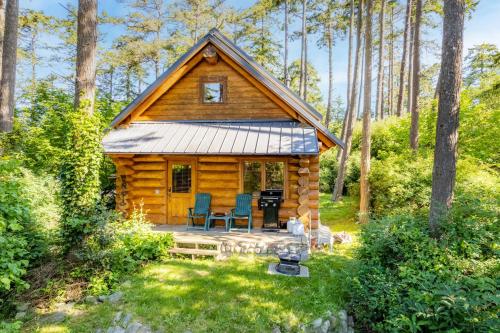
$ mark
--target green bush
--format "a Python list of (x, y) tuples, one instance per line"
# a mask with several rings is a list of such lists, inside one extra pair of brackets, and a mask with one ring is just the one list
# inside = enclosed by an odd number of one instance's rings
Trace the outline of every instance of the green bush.
[(408, 151), (399, 155), (393, 154), (388, 155), (382, 160), (372, 160), (372, 165), (370, 177), (372, 213), (376, 216), (393, 215), (395, 214), (420, 212), (428, 208), (432, 182), (432, 158), (423, 156), (415, 156)]
[(62, 189), (61, 193), (64, 209), (64, 217), (61, 231), (66, 250), (78, 245), (89, 231), (89, 217), (95, 209), (100, 197), (100, 174), (102, 165), (103, 155), (101, 144), (102, 132), (102, 119), (98, 114), (90, 115), (83, 108), (73, 112), (68, 117), (70, 124), (70, 130), (67, 136), (67, 143), (66, 152), (61, 170), (61, 176)]
[(491, 203), (484, 205), (485, 199), (475, 201), (469, 197), (458, 197), (454, 207), (443, 226), (443, 239), (435, 240), (429, 237), (427, 216), (395, 216), (373, 221), (361, 231), (361, 246), (357, 255), (359, 259), (359, 267), (352, 279), (351, 299), (350, 306), (356, 317), (356, 322), (364, 329), (377, 331), (438, 332), (446, 331), (461, 332), (488, 332), (493, 327), (498, 327), (497, 311), (500, 301), (498, 297), (498, 268), (500, 261), (495, 247), (499, 240), (498, 208)]
[(117, 212), (100, 208), (90, 219), (88, 224), (94, 226), (93, 230), (85, 237), (80, 248), (75, 254), (81, 263), (78, 269), (73, 272), (74, 276), (82, 277), (88, 280), (90, 292), (94, 294), (106, 293), (125, 274), (133, 271), (144, 262), (163, 258), (168, 254), (167, 250), (172, 247), (173, 243), (172, 235), (168, 233), (159, 233), (151, 230), (151, 225), (146, 222), (141, 211), (135, 211), (129, 219), (124, 220)]
[(0, 307), (5, 306), (4, 302), (8, 300), (8, 295), (13, 295), (18, 291), (28, 287), (23, 278), (28, 268), (38, 263), (46, 254), (51, 243), (49, 233), (59, 221), (60, 213), (57, 203), (57, 183), (49, 176), (44, 177), (36, 176), (31, 172), (21, 167), (19, 161), (5, 159), (0, 161), (0, 303)]
[[(320, 191), (327, 193), (331, 193), (334, 187), (338, 171), (337, 152), (335, 148), (326, 152), (320, 156)], [(348, 193), (357, 197), (358, 193), (356, 190), (360, 175), (359, 152), (354, 152), (348, 161), (346, 174), (344, 182), (344, 193)]]

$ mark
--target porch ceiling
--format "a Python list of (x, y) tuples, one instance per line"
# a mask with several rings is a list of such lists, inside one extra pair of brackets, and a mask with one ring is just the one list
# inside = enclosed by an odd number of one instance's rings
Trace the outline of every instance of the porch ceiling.
[(315, 128), (291, 121), (255, 121), (251, 122), (201, 121), (202, 122), (192, 121), (188, 122), (147, 122), (133, 123), (127, 128), (119, 128), (111, 130), (103, 140), (104, 152), (111, 154), (123, 153), (146, 154), (178, 154), (201, 155), (315, 155), (319, 153), (318, 138)]

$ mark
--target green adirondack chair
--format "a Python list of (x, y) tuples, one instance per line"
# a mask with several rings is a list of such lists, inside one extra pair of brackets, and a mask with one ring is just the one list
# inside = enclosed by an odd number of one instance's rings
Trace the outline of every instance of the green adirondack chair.
[[(208, 193), (197, 193), (195, 196), (195, 204), (194, 208), (188, 208), (187, 229), (199, 229), (208, 230), (208, 225), (209, 221), (210, 211), (211, 195)], [(203, 217), (204, 221), (203, 225), (199, 224), (196, 224), (196, 219), (201, 219)]]
[(250, 233), (253, 226), (252, 221), (252, 194), (238, 194), (236, 198), (236, 207), (231, 210), (231, 216), (230, 229), (239, 229), (235, 227), (235, 219), (248, 219), (248, 233)]

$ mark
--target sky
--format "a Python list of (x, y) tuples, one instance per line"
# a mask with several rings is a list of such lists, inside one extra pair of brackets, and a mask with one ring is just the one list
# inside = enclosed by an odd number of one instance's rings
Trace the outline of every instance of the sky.
[[(476, 9), (472, 14), (470, 18), (466, 19), (464, 35), (464, 56), (468, 48), (481, 43), (492, 43), (500, 47), (500, 0), (480, 0)], [(334, 96), (340, 96), (345, 101), (347, 81), (348, 44), (346, 39), (336, 38), (333, 55), (334, 61)], [(328, 67), (327, 50), (318, 48), (314, 42), (309, 42), (309, 58), (319, 73), (321, 79), (320, 88), (326, 100), (328, 85)], [(59, 17), (65, 16), (66, 10), (61, 4), (71, 3), (77, 6), (77, 0), (20, 0), (20, 9), (26, 8), (42, 10), (47, 14)], [(110, 15), (120, 17), (126, 16), (128, 9), (117, 0), (99, 0), (99, 11), (105, 11)], [(431, 30), (427, 29), (423, 31), (423, 39), (428, 40), (433, 40), (437, 45), (441, 45), (441, 23), (438, 19), (439, 27)], [(439, 52), (424, 49), (422, 53), (422, 62), (424, 66), (439, 62)], [(105, 35), (104, 42), (109, 43), (123, 32), (118, 28), (105, 25), (101, 30)], [(300, 40), (290, 44), (290, 57), (292, 61), (300, 56)], [(249, 7), (254, 1), (250, 0), (225, 0), (236, 8)], [(55, 67), (45, 69), (46, 73), (59, 70)], [(281, 40), (282, 33), (277, 32), (276, 39)]]

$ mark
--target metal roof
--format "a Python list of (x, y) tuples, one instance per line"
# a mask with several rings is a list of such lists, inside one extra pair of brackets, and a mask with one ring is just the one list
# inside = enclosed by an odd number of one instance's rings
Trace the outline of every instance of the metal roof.
[(196, 121), (180, 122), (139, 122), (133, 123), (127, 128), (119, 128), (111, 130), (102, 141), (106, 153), (162, 154), (221, 155), (314, 155), (319, 153), (317, 133), (315, 128), (297, 122), (287, 121), (264, 121), (242, 122), (234, 121), (230, 122), (222, 121)]
[(261, 66), (257, 63), (245, 52), (216, 29), (212, 29), (181, 57), (173, 64), (154, 82), (148, 87), (123, 110), (115, 117), (110, 126), (115, 127), (160, 86), (163, 82), (209, 43), (211, 43), (221, 50), (234, 61), (244, 68), (253, 76), (295, 110), (312, 125), (333, 142), (340, 147), (344, 149), (344, 143), (323, 126), (320, 121), (323, 116), (305, 101), (300, 98), (290, 89), (284, 85), (270, 74)]

